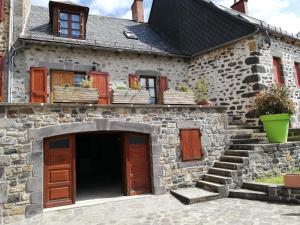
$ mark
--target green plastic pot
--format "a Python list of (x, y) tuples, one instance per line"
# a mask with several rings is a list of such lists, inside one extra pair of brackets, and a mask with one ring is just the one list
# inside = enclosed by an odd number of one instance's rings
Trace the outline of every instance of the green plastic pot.
[(272, 115), (265, 115), (260, 117), (261, 121), (263, 122), (264, 128), (267, 134), (268, 139), (270, 143), (286, 143), (288, 138), (289, 124), (291, 116), (290, 114), (276, 114)]

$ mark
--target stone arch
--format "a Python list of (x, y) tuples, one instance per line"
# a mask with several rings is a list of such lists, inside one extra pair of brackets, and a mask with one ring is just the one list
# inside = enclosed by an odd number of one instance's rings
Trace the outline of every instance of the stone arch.
[(158, 143), (160, 129), (160, 125), (153, 125), (138, 123), (115, 121), (110, 121), (107, 119), (97, 119), (87, 122), (78, 122), (54, 125), (40, 128), (36, 128), (28, 130), (28, 137), (31, 142), (32, 140), (32, 151), (28, 154), (27, 163), (33, 165), (33, 177), (29, 178), (26, 187), (27, 192), (31, 193), (30, 200), (30, 204), (26, 208), (26, 217), (30, 217), (37, 214), (42, 213), (43, 209), (43, 157), (43, 139), (46, 138), (61, 135), (73, 133), (93, 132), (100, 131), (122, 131), (143, 133), (150, 135), (150, 144), (151, 172), (153, 192), (155, 195), (162, 194), (166, 192), (165, 188), (162, 184), (163, 168), (159, 161), (160, 156), (162, 149), (162, 145)]

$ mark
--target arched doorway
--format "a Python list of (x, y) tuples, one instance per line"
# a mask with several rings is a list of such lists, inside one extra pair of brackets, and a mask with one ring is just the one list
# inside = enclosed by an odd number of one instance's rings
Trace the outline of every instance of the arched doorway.
[(91, 133), (80, 133), (57, 136), (44, 139), (44, 207), (48, 208), (73, 204), (78, 200), (83, 200), (112, 197), (117, 197), (123, 195), (137, 195), (151, 192), (150, 166), (149, 135), (140, 133), (128, 132), (95, 132)]

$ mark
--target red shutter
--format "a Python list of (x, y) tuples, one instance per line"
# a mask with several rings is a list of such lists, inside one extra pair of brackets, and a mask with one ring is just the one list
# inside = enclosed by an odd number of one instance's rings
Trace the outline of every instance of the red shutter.
[(4, 19), (4, 0), (0, 0), (0, 21), (1, 23)]
[(31, 102), (34, 103), (47, 103), (48, 94), (47, 91), (48, 90), (47, 83), (48, 68), (42, 68), (34, 67), (32, 68), (31, 69)]
[(109, 98), (109, 75), (106, 73), (95, 72), (91, 72), (89, 75), (90, 77), (93, 81), (93, 86), (94, 88), (98, 88), (99, 92), (99, 100), (98, 104), (108, 104), (110, 103)]
[(159, 80), (159, 103), (162, 104), (163, 104), (163, 92), (167, 90), (168, 90), (168, 78), (165, 76), (161, 76)]
[(0, 55), (0, 102), (2, 102), (4, 98), (4, 60), (3, 56)]
[(180, 143), (182, 156), (182, 160), (185, 161), (197, 160), (201, 160), (202, 156), (201, 136), (200, 131), (199, 129), (184, 129), (180, 130)]
[(134, 74), (130, 74), (129, 77), (129, 88), (133, 87), (132, 86), (132, 82), (133, 84), (134, 80), (139, 80), (139, 75)]
[(284, 77), (283, 77), (281, 65), (280, 60), (279, 58), (275, 58), (274, 56), (273, 60), (274, 72), (274, 77), (275, 75), (274, 79), (277, 84), (284, 84)]
[(299, 63), (295, 63), (295, 74), (296, 86), (299, 87), (300, 87), (300, 64)]

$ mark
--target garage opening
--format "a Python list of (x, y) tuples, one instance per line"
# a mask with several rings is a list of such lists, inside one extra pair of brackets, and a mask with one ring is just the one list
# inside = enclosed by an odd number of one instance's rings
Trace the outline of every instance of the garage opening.
[(87, 134), (77, 134), (76, 137), (76, 201), (103, 198), (107, 198), (116, 197), (124, 195), (123, 184), (123, 178), (124, 158), (122, 141), (122, 137), (120, 133), (91, 133)]

